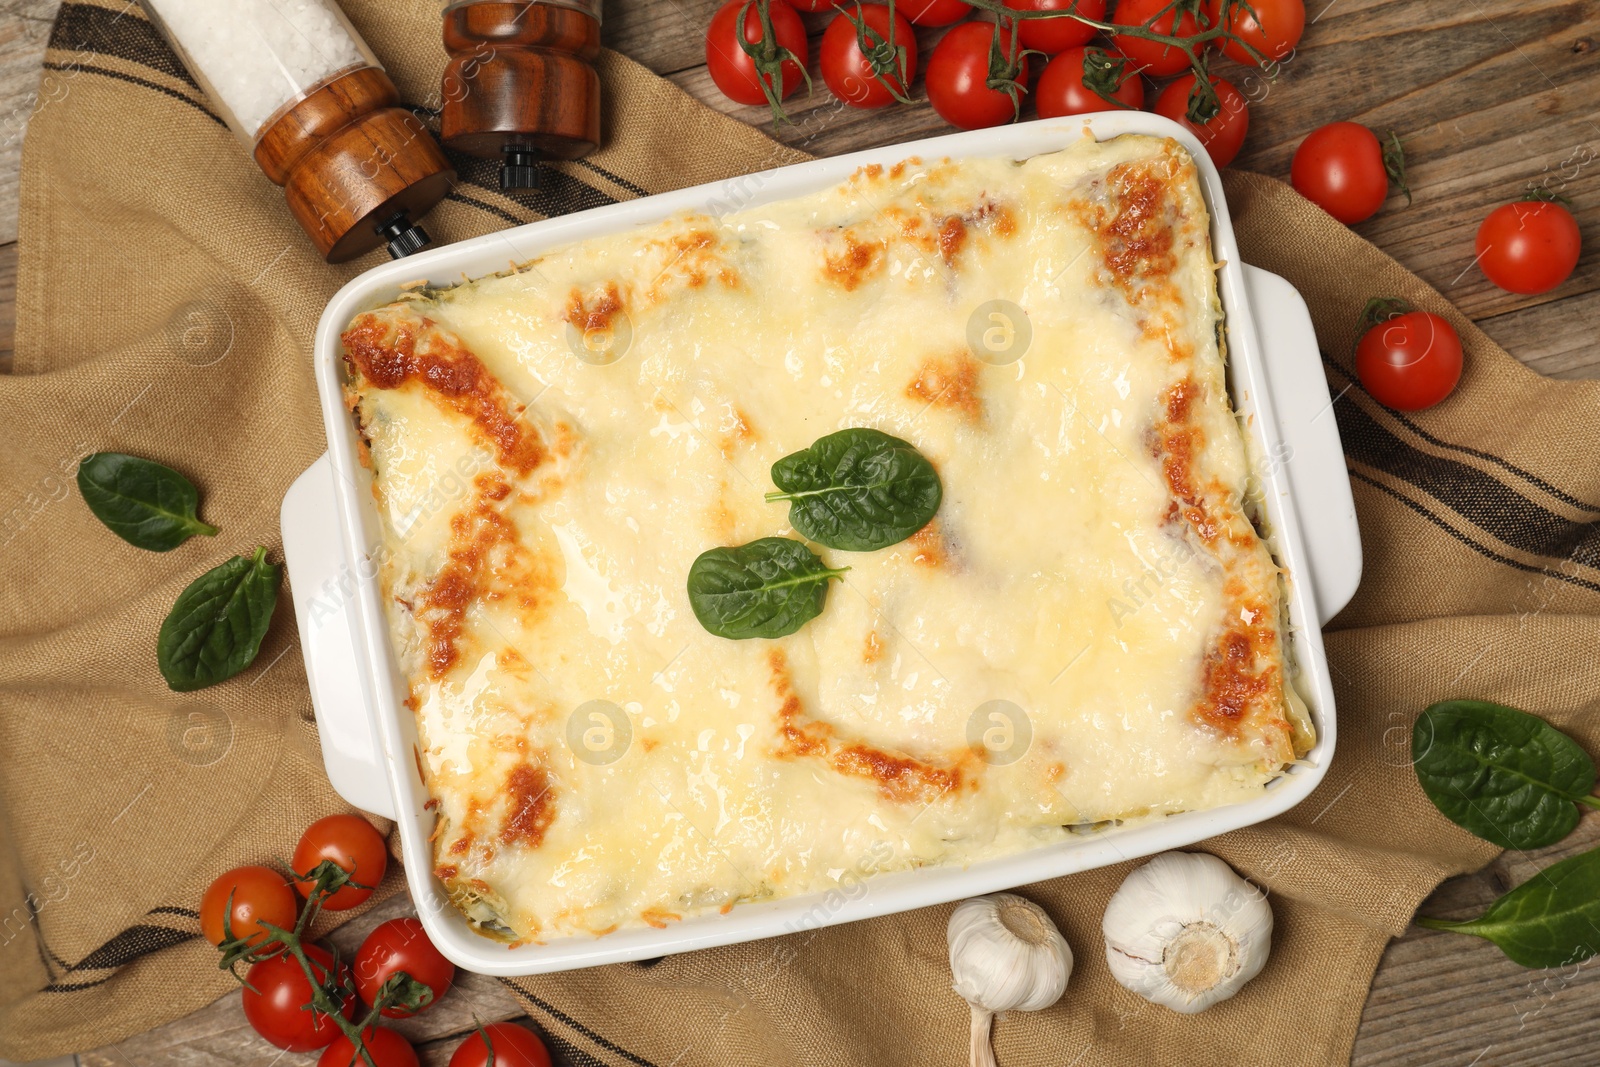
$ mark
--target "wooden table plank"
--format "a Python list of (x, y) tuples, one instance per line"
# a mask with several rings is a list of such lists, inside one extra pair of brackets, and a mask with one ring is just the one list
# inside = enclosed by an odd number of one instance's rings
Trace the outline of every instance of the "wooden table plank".
[(1531, 369), (1550, 377), (1576, 379), (1600, 379), (1600, 344), (1596, 343), (1597, 326), (1600, 322), (1600, 301), (1594, 292), (1476, 320), (1476, 324)]
[[(1356, 229), (1448, 294), (1502, 344), (1537, 371), (1561, 377), (1600, 377), (1600, 353), (1591, 341), (1600, 310), (1600, 210), (1594, 177), (1600, 166), (1600, 0), (1529, 0), (1514, 6), (1479, 0), (1309, 0), (1315, 24), (1276, 82), (1236, 79), (1253, 99), (1252, 132), (1238, 165), (1285, 178), (1294, 147), (1307, 131), (1327, 121), (1349, 117), (1402, 134), (1411, 157), (1415, 204), (1394, 196), (1381, 215)], [(1590, 1021), (1600, 1015), (1600, 969), (1590, 964), (1564, 974), (1525, 971), (1477, 939), (1413, 929), (1390, 945), (1378, 970), (1359, 1029), (1353, 1062), (1361, 1067), (1428, 1063), (1562, 1065), (1597, 1062)], [(1501, 293), (1471, 267), (1473, 230), (1488, 208), (1513, 196), (1527, 180), (1563, 183), (1591, 243), (1574, 278), (1553, 293), (1531, 299)], [(3, 0), (0, 18), (0, 370), (8, 361), (15, 286), (15, 214), (19, 135), (32, 109), (40, 51), (57, 0)], [(703, 32), (718, 0), (613, 0), (607, 5), (606, 42), (670, 78), (696, 97), (749, 123), (767, 125), (763, 109), (735, 107), (720, 97), (703, 70)], [(248, 1031), (235, 993), (175, 1023), (81, 1057), (91, 1067), (267, 1063), (276, 1055)], [(853, 112), (831, 101), (819, 83), (815, 98), (795, 101), (780, 139), (814, 152), (833, 153), (948, 131), (925, 104), (878, 113)], [(1567, 843), (1529, 856), (1503, 856), (1483, 872), (1449, 881), (1422, 906), (1423, 913), (1456, 917), (1474, 914), (1506, 889), (1560, 856), (1600, 843), (1600, 816), (1591, 814)], [(458, 988), (434, 1010), (402, 1025), (421, 1045), (425, 1064), (442, 1065), (474, 1013), (484, 1021), (516, 1014), (517, 1005), (494, 980), (462, 975)], [(377, 922), (410, 908), (401, 896), (337, 932), (334, 939), (348, 950)], [(921, 31), (924, 57), (943, 31)], [(277, 1063), (307, 1065), (315, 1058), (284, 1055)], [(815, 39), (826, 19), (805, 16)]]
[(0, 5), (0, 373), (11, 372), (15, 313), (18, 213), (22, 145), (28, 121), (36, 106), (44, 47), (60, 0), (5, 0)]
[[(43, 51), (59, 0), (5, 0), (0, 6), (0, 244), (14, 242), (17, 236), (17, 205), (22, 141), (27, 122), (35, 107)], [(10, 329), (3, 334), (8, 352)]]

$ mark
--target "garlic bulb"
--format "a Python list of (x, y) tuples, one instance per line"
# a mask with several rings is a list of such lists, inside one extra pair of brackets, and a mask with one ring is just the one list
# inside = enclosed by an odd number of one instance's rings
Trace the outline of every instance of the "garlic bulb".
[(1073, 964), (1072, 952), (1049, 916), (1037, 905), (1014, 894), (1002, 893), (962, 901), (950, 916), (947, 933), (954, 989), (971, 1004), (971, 1067), (994, 1067), (995, 1060), (990, 1042), (991, 1025), (994, 1014), (1012, 1010), (1036, 1011), (1054, 1004), (1064, 993)]
[(1102, 922), (1108, 964), (1117, 981), (1132, 992), (1183, 1014), (1197, 1013), (1233, 995), (1263, 968), (1270, 948), (1273, 917), (1264, 893), (1236, 874), (1225, 862), (1209, 854), (1170, 852), (1155, 857), (1127, 877), (1109, 903)]

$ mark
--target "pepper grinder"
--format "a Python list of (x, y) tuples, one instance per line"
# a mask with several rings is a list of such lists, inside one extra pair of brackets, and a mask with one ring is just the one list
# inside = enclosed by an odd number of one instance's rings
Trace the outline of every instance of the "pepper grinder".
[(345, 262), (384, 244), (396, 259), (425, 247), (431, 241), (416, 221), (445, 196), (456, 177), (450, 163), (420, 120), (401, 106), (396, 86), (332, 0), (140, 0), (144, 9), (266, 175), (284, 189), (289, 208), (329, 264)]
[(504, 190), (537, 188), (539, 159), (577, 159), (596, 149), (600, 141), (600, 79), (593, 64), (599, 55), (601, 0), (459, 0), (444, 8), (444, 44), (451, 58), (444, 75), (440, 134), (446, 146), (478, 157), (501, 159), (500, 186)]

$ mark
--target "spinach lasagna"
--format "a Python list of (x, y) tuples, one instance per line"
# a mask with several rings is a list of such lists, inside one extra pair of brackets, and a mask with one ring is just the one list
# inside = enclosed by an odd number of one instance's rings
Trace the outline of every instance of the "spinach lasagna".
[[(443, 289), (417, 289), (355, 318), (344, 335), (349, 405), (365, 440), (384, 532), (378, 557), (394, 644), (421, 736), (417, 760), (436, 815), (434, 873), (478, 930), (516, 943), (595, 934), (834, 887), (842, 877), (935, 864), (962, 864), (1046, 845), (1091, 827), (1240, 802), (1255, 796), (1314, 740), (1287, 661), (1283, 577), (1252, 520), (1250, 459), (1227, 391), (1208, 217), (1192, 161), (1176, 142), (1127, 135), (1026, 160), (916, 160), (867, 169), (819, 194), (715, 217), (696, 213), (560, 248), (499, 274)], [(764, 501), (774, 461), (849, 426), (876, 428), (911, 443), (937, 467), (945, 495), (935, 518), (907, 541), (873, 553), (817, 552), (845, 573), (820, 616), (781, 640), (724, 640), (700, 627), (685, 594), (689, 565), (706, 549), (788, 534), (788, 505)]]

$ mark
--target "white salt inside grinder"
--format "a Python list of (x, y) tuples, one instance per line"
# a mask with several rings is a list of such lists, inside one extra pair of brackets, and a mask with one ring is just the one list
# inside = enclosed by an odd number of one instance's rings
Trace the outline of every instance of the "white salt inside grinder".
[(141, 0), (147, 11), (160, 21), (213, 101), (224, 109), (224, 117), (248, 148), (253, 148), (264, 127), (284, 106), (297, 102), (334, 75), (361, 66), (380, 66), (334, 4), (323, 0)]

